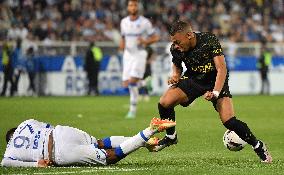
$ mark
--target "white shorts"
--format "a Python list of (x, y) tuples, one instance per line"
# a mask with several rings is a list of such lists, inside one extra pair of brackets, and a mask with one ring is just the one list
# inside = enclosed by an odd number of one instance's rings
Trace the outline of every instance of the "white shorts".
[(97, 140), (95, 137), (91, 136), (85, 132), (78, 129), (67, 126), (63, 126), (57, 125), (53, 131), (54, 145), (54, 160), (57, 165), (88, 165), (101, 164), (106, 165), (106, 154), (105, 150), (97, 148)]
[(147, 52), (144, 50), (137, 51), (133, 52), (128, 52), (130, 51), (125, 50), (123, 56), (123, 71), (122, 80), (124, 81), (128, 80), (132, 77), (138, 78), (142, 79), (144, 75), (145, 71), (146, 64)]

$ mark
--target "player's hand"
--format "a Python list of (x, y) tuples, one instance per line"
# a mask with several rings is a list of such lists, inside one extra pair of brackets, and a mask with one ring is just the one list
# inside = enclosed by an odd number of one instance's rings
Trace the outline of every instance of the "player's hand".
[(214, 95), (212, 92), (208, 91), (204, 94), (204, 99), (209, 101), (212, 100), (212, 99)]
[(38, 167), (47, 167), (51, 165), (53, 163), (49, 160), (45, 159), (42, 159), (38, 160)]
[(147, 46), (147, 44), (146, 40), (141, 37), (138, 37), (138, 45), (145, 47)]
[(211, 101), (218, 98), (218, 95), (215, 95), (217, 94), (212, 91), (208, 91), (204, 94), (204, 98), (209, 101)]
[(180, 76), (171, 76), (168, 80), (168, 85), (174, 85), (178, 83), (180, 78)]

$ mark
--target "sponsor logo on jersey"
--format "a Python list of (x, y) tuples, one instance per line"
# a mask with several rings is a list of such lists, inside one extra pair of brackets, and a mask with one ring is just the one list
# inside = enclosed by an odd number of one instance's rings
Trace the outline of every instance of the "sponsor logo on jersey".
[(214, 70), (214, 65), (213, 67), (212, 63), (208, 63), (205, 65), (192, 67), (191, 69), (196, 72), (205, 73), (206, 73), (210, 72)]
[(222, 49), (221, 48), (213, 50), (213, 53), (217, 54), (222, 52)]

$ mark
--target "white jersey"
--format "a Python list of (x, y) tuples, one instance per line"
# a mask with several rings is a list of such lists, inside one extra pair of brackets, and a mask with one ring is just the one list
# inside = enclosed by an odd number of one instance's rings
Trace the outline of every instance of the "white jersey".
[(120, 28), (121, 26), (121, 35), (124, 37), (125, 41), (125, 50), (129, 51), (130, 52), (135, 52), (138, 50), (144, 50), (144, 48), (142, 46), (138, 45), (138, 38), (140, 37), (144, 39), (145, 39), (151, 35), (154, 34), (154, 28), (153, 28), (151, 23), (148, 19), (143, 16), (139, 16), (136, 20), (132, 21), (129, 16), (126, 17), (121, 20)]
[(29, 119), (21, 123), (17, 128), (13, 135), (8, 144), (2, 161), (2, 165), (5, 164), (15, 164), (19, 166), (33, 166), (37, 165), (37, 161), (40, 159), (48, 159), (48, 141), (49, 135), (53, 129), (53, 128), (50, 124), (37, 121), (33, 119)]
[(58, 125), (55, 127), (53, 127), (47, 123), (40, 122), (33, 119), (31, 119), (23, 122), (18, 126), (12, 137), (7, 145), (3, 160), (1, 161), (2, 166), (13, 167), (38, 167), (38, 160), (43, 159), (49, 159), (48, 146), (49, 136), (52, 131), (53, 133), (53, 149), (51, 154), (53, 162), (57, 165), (76, 165), (80, 164), (87, 165), (101, 164), (106, 165), (106, 151), (103, 149), (98, 149), (98, 144), (96, 138), (79, 129), (67, 126), (62, 126)]

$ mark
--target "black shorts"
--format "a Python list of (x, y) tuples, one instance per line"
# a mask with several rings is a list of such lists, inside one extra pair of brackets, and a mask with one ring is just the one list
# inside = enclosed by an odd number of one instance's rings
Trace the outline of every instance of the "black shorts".
[[(213, 85), (212, 83), (207, 85), (200, 83), (197, 81), (193, 79), (183, 76), (180, 80), (176, 87), (180, 88), (183, 92), (185, 92), (189, 100), (188, 102), (180, 104), (184, 107), (186, 107), (190, 104), (197, 98), (203, 95), (208, 91), (212, 91), (214, 87), (214, 83)], [(219, 95), (218, 99), (225, 97), (233, 98), (232, 97), (232, 96), (229, 89), (228, 81), (228, 77), (227, 77), (224, 83), (224, 85)], [(216, 111), (217, 111), (216, 105), (217, 103), (217, 99), (211, 101)]]

